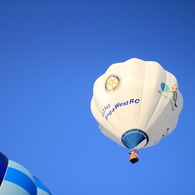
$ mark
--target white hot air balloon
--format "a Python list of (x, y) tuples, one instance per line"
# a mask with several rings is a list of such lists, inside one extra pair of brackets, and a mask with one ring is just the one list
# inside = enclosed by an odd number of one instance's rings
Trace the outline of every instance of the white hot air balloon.
[(183, 104), (183, 99), (178, 87), (177, 81), (174, 75), (164, 69), (159, 63), (152, 61), (145, 61), (135, 58), (129, 60), (124, 62), (111, 65), (106, 72), (95, 81), (93, 91), (93, 96), (91, 102), (91, 109), (92, 113), (99, 125), (100, 130), (108, 137), (120, 145), (128, 148), (132, 151), (130, 154), (130, 160), (133, 164), (138, 161), (138, 156), (136, 150), (156, 144), (164, 137), (175, 129)]

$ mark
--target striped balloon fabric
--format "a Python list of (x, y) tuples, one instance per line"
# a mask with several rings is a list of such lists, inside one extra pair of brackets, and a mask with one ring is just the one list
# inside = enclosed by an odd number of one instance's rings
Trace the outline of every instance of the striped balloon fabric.
[(14, 161), (8, 159), (4, 154), (0, 153), (0, 195), (52, 195), (50, 191), (42, 184), (42, 182), (35, 177), (24, 167), (18, 163)]

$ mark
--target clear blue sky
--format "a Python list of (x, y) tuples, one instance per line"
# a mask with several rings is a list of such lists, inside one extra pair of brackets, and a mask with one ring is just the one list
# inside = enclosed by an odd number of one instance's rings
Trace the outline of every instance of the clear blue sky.
[[(0, 150), (11, 159), (20, 163), (26, 167), (48, 187), (54, 195), (119, 195), (123, 194), (146, 195), (195, 195), (194, 181), (195, 169), (194, 143), (195, 131), (194, 125), (195, 107), (194, 77), (195, 71), (195, 1), (185, 0), (136, 1), (130, 0), (63, 1), (51, 0), (0, 0), (0, 127), (1, 135)], [(179, 86), (184, 98), (184, 107), (177, 127), (173, 133), (168, 136), (157, 145), (149, 148), (140, 150), (140, 162), (134, 165), (128, 163), (128, 150), (116, 144), (100, 133), (90, 110), (90, 104), (93, 84), (97, 77), (103, 74), (111, 64), (127, 60), (134, 57), (146, 60), (153, 60), (158, 62), (167, 70), (171, 72), (178, 78)]]

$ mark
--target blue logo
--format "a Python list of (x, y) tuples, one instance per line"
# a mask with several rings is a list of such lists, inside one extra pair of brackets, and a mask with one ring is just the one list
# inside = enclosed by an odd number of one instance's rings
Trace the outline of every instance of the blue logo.
[(177, 104), (177, 87), (175, 83), (171, 88), (163, 82), (162, 84), (161, 82), (161, 90), (166, 93), (173, 93), (173, 98), (174, 106), (177, 107), (178, 107)]

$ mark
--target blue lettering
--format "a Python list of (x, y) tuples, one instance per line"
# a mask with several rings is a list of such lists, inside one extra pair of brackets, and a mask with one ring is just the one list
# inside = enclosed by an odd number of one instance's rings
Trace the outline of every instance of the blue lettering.
[(134, 99), (130, 99), (129, 103), (132, 104), (130, 103), (134, 103)]
[(115, 104), (115, 108), (116, 110), (119, 106), (119, 103)]
[(108, 119), (108, 117), (112, 115), (115, 111), (117, 109), (124, 106), (135, 103), (137, 104), (140, 103), (140, 99), (129, 99), (129, 100), (124, 102), (120, 102), (116, 103), (112, 108), (110, 104), (106, 105), (102, 110), (102, 115), (107, 121)]

